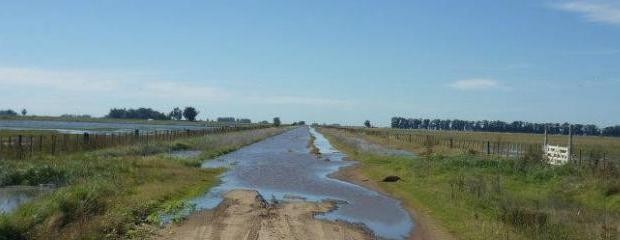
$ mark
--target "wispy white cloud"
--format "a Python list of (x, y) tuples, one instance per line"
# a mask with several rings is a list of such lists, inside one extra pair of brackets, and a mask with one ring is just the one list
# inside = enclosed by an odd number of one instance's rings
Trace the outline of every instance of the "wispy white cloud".
[(477, 79), (468, 79), (460, 80), (450, 83), (448, 86), (455, 89), (468, 91), (481, 90), (495, 89), (500, 88), (500, 84), (495, 80), (491, 79), (486, 79), (481, 78)]
[(569, 1), (562, 1), (557, 3), (551, 4), (552, 7), (559, 10), (576, 13), (580, 15), (589, 21), (594, 22), (604, 23), (616, 25), (620, 25), (620, 2), (616, 0), (571, 0)]
[(114, 96), (134, 97), (144, 99), (156, 99), (166, 98), (178, 100), (197, 100), (195, 101), (222, 99), (229, 95), (227, 91), (209, 86), (198, 84), (190, 84), (179, 81), (163, 80), (159, 80), (151, 74), (139, 74), (132, 72), (115, 72), (111, 71), (105, 72), (85, 70), (53, 70), (33, 68), (0, 68), (0, 88), (9, 89), (41, 89), (51, 92), (63, 94), (98, 94)]
[(107, 74), (99, 74), (91, 72), (81, 71), (58, 71), (41, 69), (23, 68), (0, 68), (0, 86), (7, 89), (16, 88), (42, 88), (52, 90), (77, 91), (106, 91), (113, 90), (119, 87), (120, 81), (116, 78)]
[(22, 68), (0, 67), (0, 89), (17, 92), (36, 90), (41, 93), (28, 101), (34, 103), (41, 99), (49, 99), (53, 96), (70, 96), (72, 106), (64, 107), (75, 107), (83, 104), (88, 105), (85, 100), (101, 99), (105, 99), (102, 104), (122, 103), (129, 107), (135, 104), (195, 104), (226, 103), (279, 106), (284, 105), (299, 105), (313, 107), (348, 107), (353, 106), (353, 102), (346, 100), (308, 96), (280, 95), (273, 95), (269, 93), (258, 93), (242, 89), (230, 89), (204, 84), (196, 81), (176, 80), (167, 79), (161, 75), (146, 72), (133, 72), (78, 70), (55, 70), (35, 68)]

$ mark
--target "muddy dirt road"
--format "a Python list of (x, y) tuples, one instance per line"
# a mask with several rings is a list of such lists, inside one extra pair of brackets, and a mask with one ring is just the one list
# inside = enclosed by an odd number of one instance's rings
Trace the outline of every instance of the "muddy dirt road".
[[(178, 226), (172, 226), (162, 231), (161, 239), (371, 239), (376, 237), (384, 239), (407, 239), (414, 227), (414, 223), (409, 214), (401, 205), (399, 201), (367, 188), (329, 177), (343, 167), (350, 166), (352, 162), (342, 160), (343, 154), (335, 150), (323, 136), (308, 127), (301, 127), (265, 140), (205, 163), (203, 167), (227, 167), (231, 168), (222, 177), (222, 184), (194, 201), (200, 211), (190, 216), (189, 220)], [(308, 147), (311, 134), (316, 138), (315, 142), (322, 154), (318, 156), (311, 154)]]
[(246, 190), (234, 190), (225, 194), (224, 200), (218, 207), (211, 211), (203, 211), (190, 217), (184, 224), (178, 227), (169, 229), (161, 235), (161, 239), (192, 239), (196, 240), (217, 239), (242, 239), (253, 240), (258, 239), (265, 240), (290, 239), (372, 239), (371, 234), (360, 227), (341, 222), (332, 222), (314, 219), (315, 214), (327, 212), (335, 207), (335, 203), (327, 202), (290, 201), (283, 203), (271, 203), (264, 200), (256, 191)]

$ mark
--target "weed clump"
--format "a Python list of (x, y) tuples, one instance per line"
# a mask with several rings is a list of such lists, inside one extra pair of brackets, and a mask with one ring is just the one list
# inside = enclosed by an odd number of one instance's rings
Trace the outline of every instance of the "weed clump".
[(4, 164), (6, 168), (3, 167), (0, 173), (0, 186), (23, 185), (27, 185), (34, 186), (42, 184), (52, 184), (59, 185), (65, 182), (67, 178), (67, 171), (48, 165), (26, 164), (21, 167), (13, 166), (9, 166), (9, 164)]

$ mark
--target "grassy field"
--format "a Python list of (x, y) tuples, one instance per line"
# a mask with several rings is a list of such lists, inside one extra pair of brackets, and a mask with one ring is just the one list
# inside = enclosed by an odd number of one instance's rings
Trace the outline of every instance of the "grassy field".
[[(14, 239), (142, 239), (150, 234), (158, 223), (162, 214), (173, 215), (178, 211), (187, 207), (186, 199), (205, 192), (208, 188), (218, 183), (217, 176), (224, 170), (220, 169), (200, 169), (201, 160), (221, 155), (270, 136), (284, 132), (286, 128), (268, 128), (177, 140), (171, 143), (162, 143), (121, 147), (68, 155), (50, 156), (23, 161), (0, 161), (0, 186), (15, 185), (34, 185), (52, 183), (61, 186), (51, 194), (24, 205), (11, 214), (0, 215), (0, 240)], [(168, 151), (188, 149), (202, 150), (201, 156), (190, 158), (178, 158), (169, 156)]]
[[(382, 133), (397, 134), (410, 134), (416, 136), (425, 136), (427, 135), (442, 139), (447, 139), (452, 138), (456, 140), (464, 140), (482, 142), (488, 141), (495, 142), (515, 143), (524, 144), (538, 144), (542, 145), (544, 141), (544, 134), (516, 133), (477, 132), (459, 131), (441, 131), (419, 130), (396, 129), (384, 128), (365, 130), (367, 131), (376, 131)], [(614, 137), (588, 136), (574, 136), (574, 145), (577, 153), (580, 148), (585, 152), (594, 151), (607, 153), (611, 158), (620, 158), (620, 138)], [(549, 144), (568, 146), (568, 136), (564, 135), (548, 135)]]
[[(620, 236), (620, 182), (617, 172), (602, 172), (585, 167), (570, 165), (552, 167), (540, 162), (540, 154), (536, 152), (527, 154), (523, 159), (492, 158), (469, 154), (465, 152), (431, 146), (414, 145), (401, 141), (391, 141), (381, 137), (356, 133), (347, 133), (340, 130), (321, 128), (321, 132), (339, 149), (346, 153), (352, 158), (361, 162), (361, 171), (372, 181), (380, 181), (384, 176), (397, 175), (405, 180), (397, 183), (379, 183), (380, 187), (421, 212), (425, 212), (450, 231), (457, 239), (604, 239), (617, 240)], [(381, 156), (357, 148), (350, 138), (362, 138), (369, 142), (392, 148), (411, 150), (421, 155), (415, 158), (407, 157)]]

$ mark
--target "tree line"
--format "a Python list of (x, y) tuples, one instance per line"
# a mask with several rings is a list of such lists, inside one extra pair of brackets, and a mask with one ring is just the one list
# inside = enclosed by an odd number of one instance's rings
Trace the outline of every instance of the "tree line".
[[(18, 116), (19, 114), (15, 111), (11, 109), (7, 109), (5, 110), (0, 110), (0, 116)], [(25, 115), (29, 112), (25, 109), (22, 109), (21, 114), (23, 116), (27, 116)]]
[(181, 120), (184, 118), (190, 121), (195, 121), (199, 111), (192, 107), (185, 107), (183, 111), (178, 107), (176, 107), (170, 112), (168, 114), (154, 110), (150, 108), (142, 108), (133, 109), (117, 108), (112, 108), (106, 116), (107, 118), (126, 119), (142, 119), (165, 120)]
[[(473, 131), (496, 132), (525, 133), (544, 133), (546, 127), (549, 134), (561, 134), (565, 135), (569, 134), (570, 123), (536, 123), (521, 121), (506, 122), (497, 120), (491, 121), (487, 120), (473, 121), (454, 119), (431, 119), (413, 118), (393, 117), (391, 120), (391, 128), (408, 129), (448, 130), (461, 131)], [(620, 137), (620, 125), (601, 128), (593, 124), (572, 124), (572, 130), (574, 135), (603, 136), (611, 136)]]
[(218, 117), (216, 120), (217, 122), (222, 123), (237, 123), (248, 124), (252, 123), (251, 119), (245, 118), (236, 119), (235, 117)]

